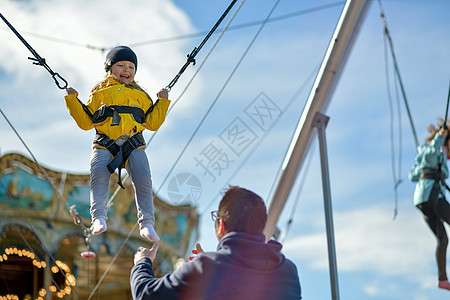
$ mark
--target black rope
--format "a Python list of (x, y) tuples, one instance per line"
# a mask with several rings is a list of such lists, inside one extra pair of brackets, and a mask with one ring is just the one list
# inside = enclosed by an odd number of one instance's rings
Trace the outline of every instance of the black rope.
[[(34, 57), (35, 58), (29, 57), (27, 58), (31, 60), (32, 60), (35, 65), (43, 66), (51, 75), (55, 83), (58, 87), (60, 89), (66, 89), (68, 85), (67, 81), (57, 73), (52, 71), (52, 70), (48, 65), (46, 62), (45, 58), (42, 58), (27, 42), (20, 34), (8, 21), (0, 12), (0, 16), (6, 24), (26, 47), (27, 47)], [(65, 84), (63, 86), (60, 81), (61, 81)]]
[(168, 91), (170, 91), (172, 87), (173, 87), (180, 77), (191, 63), (195, 64), (195, 57), (207, 41), (217, 28), (232, 8), (237, 1), (238, 0), (233, 0), (225, 11), (210, 31), (200, 44), (199, 46), (194, 48), (191, 53), (187, 55), (187, 60), (178, 73), (172, 80), (165, 88)]
[(447, 129), (448, 111), (449, 107), (450, 95), (450, 81), (449, 83), (449, 88), (447, 100), (446, 109), (445, 117), (443, 127), (445, 129)]
[(390, 119), (390, 133), (391, 155), (391, 168), (394, 184), (394, 203), (395, 201), (394, 214), (393, 219), (395, 220), (398, 213), (398, 187), (402, 181), (400, 178), (401, 176), (401, 148), (402, 144), (401, 117), (400, 100), (399, 102), (398, 88), (397, 81), (394, 80), (394, 85), (396, 98), (398, 118), (399, 126), (398, 125), (399, 135), (399, 142), (400, 148), (399, 152), (399, 156), (398, 177), (396, 172), (395, 147), (395, 141), (394, 118), (394, 109), (393, 100), (391, 94), (389, 72), (389, 59), (387, 41), (386, 36), (383, 40), (384, 47), (385, 69), (385, 74), (387, 93), (389, 105)]
[[(212, 103), (196, 128), (187, 142), (179, 155), (169, 171), (163, 180), (159, 188), (155, 194), (158, 194), (166, 182), (178, 163), (193, 140), (195, 136), (206, 119), (214, 106), (215, 105), (232, 78), (242, 62), (248, 53), (266, 24), (266, 22), (261, 25), (261, 26), (256, 33), (248, 46), (226, 80), (226, 81), (216, 96)], [(281, 0), (278, 0), (272, 8), (267, 17), (266, 21), (268, 20), (277, 6)]]
[(384, 33), (389, 43), (392, 59), (393, 59), (395, 75), (396, 75), (400, 86), (405, 105), (406, 109), (409, 119), (413, 135), (415, 141), (416, 147), (417, 149), (419, 146), (419, 144), (415, 128), (413, 122), (406, 96), (405, 90), (403, 84), (398, 66), (396, 57), (394, 51), (392, 40), (389, 33), (384, 13), (384, 11), (381, 5), (381, 1), (379, 0), (380, 11), (380, 15), (383, 21), (384, 27)]
[[(388, 56), (388, 51), (387, 40), (390, 44), (392, 52), (392, 43), (388, 34), (385, 34), (384, 43), (385, 71), (387, 93), (389, 102), (390, 116), (390, 127), (391, 149), (391, 168), (394, 184), (394, 212), (393, 219), (395, 220), (398, 214), (398, 188), (402, 182), (401, 175), (402, 173), (401, 168), (402, 148), (401, 111), (398, 90), (398, 82), (401, 86), (401, 80), (399, 76), (398, 69), (396, 69), (395, 60), (394, 61), (394, 79), (395, 97), (397, 105), (398, 121), (398, 137), (399, 141), (398, 164), (398, 169), (396, 169), (395, 149), (394, 114), (394, 109), (393, 102), (391, 94), (390, 86)], [(384, 14), (383, 10), (381, 6), (381, 2), (379, 0), (381, 15), (384, 22)], [(385, 21), (384, 23), (385, 29), (385, 33), (387, 32), (387, 26)], [(416, 146), (418, 146), (417, 137), (416, 139)], [(414, 126), (413, 129), (414, 132)]]

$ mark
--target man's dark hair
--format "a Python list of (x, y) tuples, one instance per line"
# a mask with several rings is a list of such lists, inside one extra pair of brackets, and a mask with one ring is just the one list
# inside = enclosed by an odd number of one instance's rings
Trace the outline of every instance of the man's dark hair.
[(267, 218), (266, 206), (262, 198), (253, 192), (237, 186), (230, 186), (224, 195), (219, 205), (218, 216), (224, 222), (226, 231), (244, 232), (251, 234), (259, 234), (263, 233)]

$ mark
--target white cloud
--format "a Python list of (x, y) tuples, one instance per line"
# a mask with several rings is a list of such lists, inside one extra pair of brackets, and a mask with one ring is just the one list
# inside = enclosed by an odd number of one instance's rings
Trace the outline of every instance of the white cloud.
[[(429, 282), (435, 282), (434, 254), (435, 240), (422, 218), (420, 212), (412, 210), (401, 211), (396, 220), (392, 220), (392, 208), (385, 205), (374, 205), (369, 207), (334, 213), (336, 252), (339, 272), (350, 272), (367, 271), (374, 272), (382, 276), (401, 276), (424, 286)], [(288, 257), (292, 258), (315, 269), (328, 270), (326, 235), (324, 228), (316, 228), (314, 233), (301, 235), (286, 241), (284, 250)], [(364, 288), (371, 293), (376, 293), (377, 289), (376, 285), (369, 285)], [(322, 218), (311, 217), (316, 220)]]

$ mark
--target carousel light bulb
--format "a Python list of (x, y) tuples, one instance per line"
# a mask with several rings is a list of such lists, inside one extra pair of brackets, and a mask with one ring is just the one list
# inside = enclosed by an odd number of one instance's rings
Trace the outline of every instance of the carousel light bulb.
[(66, 272), (70, 272), (70, 268), (67, 266), (68, 265), (62, 262), (60, 262), (59, 267), (65, 271)]
[(66, 284), (68, 285), (75, 286), (76, 284), (76, 279), (74, 275), (71, 274), (67, 275), (67, 277)]

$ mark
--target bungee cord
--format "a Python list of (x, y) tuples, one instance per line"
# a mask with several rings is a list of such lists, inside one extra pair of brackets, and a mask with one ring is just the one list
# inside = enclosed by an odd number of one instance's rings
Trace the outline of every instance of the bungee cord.
[[(415, 143), (416, 149), (418, 149), (419, 144), (415, 128), (410, 111), (399, 69), (394, 51), (392, 39), (389, 33), (384, 11), (380, 0), (378, 0), (380, 11), (380, 15), (383, 22), (384, 30), (384, 47), (386, 82), (387, 91), (389, 103), (390, 113), (391, 158), (392, 173), (394, 184), (394, 212), (393, 219), (395, 220), (398, 213), (398, 188), (402, 181), (401, 177), (402, 171), (401, 172), (402, 144), (401, 117), (401, 112), (399, 96), (399, 87), (402, 95), (409, 120)], [(391, 55), (393, 64), (394, 84), (397, 104), (398, 120), (398, 136), (399, 142), (398, 165), (396, 170), (395, 151), (395, 139), (393, 119), (394, 110), (389, 81), (388, 52), (388, 45)]]
[(447, 129), (448, 114), (450, 98), (450, 81), (449, 83), (449, 87), (447, 99), (446, 108), (445, 116), (444, 121), (443, 128), (446, 129)]
[(409, 107), (403, 83), (401, 77), (400, 72), (397, 61), (393, 46), (393, 43), (388, 29), (386, 20), (383, 8), (381, 4), (381, 0), (378, 0), (379, 5), (380, 9), (380, 15), (383, 22), (384, 28), (384, 33), (389, 45), (394, 66), (394, 71), (398, 81), (401, 91), (408, 117), (410, 122), (411, 128), (415, 143), (417, 148), (419, 147), (419, 143), (414, 125)]
[(386, 38), (383, 39), (384, 45), (385, 71), (386, 84), (389, 107), (390, 117), (390, 133), (391, 155), (391, 168), (394, 184), (394, 214), (393, 219), (395, 219), (398, 213), (398, 187), (402, 181), (401, 176), (402, 139), (401, 120), (401, 113), (398, 86), (398, 82), (394, 77), (395, 98), (397, 106), (397, 112), (399, 143), (398, 164), (398, 168), (396, 169), (395, 143), (394, 116), (394, 108), (391, 89), (390, 88), (389, 63), (387, 43)]
[(198, 53), (207, 41), (217, 28), (232, 8), (237, 1), (238, 0), (233, 0), (222, 15), (199, 45), (199, 46), (194, 48), (191, 53), (187, 55), (187, 60), (178, 73), (172, 80), (165, 88), (168, 91), (172, 90), (171, 89), (176, 83), (180, 77), (192, 62), (194, 66), (196, 62), (195, 58)]
[[(0, 17), (7, 25), (19, 39), (28, 49), (32, 54), (33, 54), (34, 58), (30, 57), (27, 58), (31, 60), (32, 60), (33, 64), (37, 65), (42, 66), (49, 72), (58, 88), (61, 89), (66, 89), (68, 85), (67, 81), (57, 73), (52, 71), (52, 70), (47, 64), (45, 59), (40, 56), (27, 42), (20, 34), (8, 21), (0, 12)], [(59, 82), (62, 81), (62, 83)]]
[[(174, 163), (169, 171), (163, 180), (157, 192), (156, 191), (157, 195), (161, 189), (178, 163), (190, 144), (200, 128), (203, 124), (207, 117), (227, 86), (233, 76), (248, 53), (251, 48), (264, 27), (266, 23), (265, 21), (258, 30), (257, 32), (246, 49), (237, 63), (228, 77), (220, 90), (205, 114), (191, 136)], [(272, 8), (267, 17), (266, 16), (266, 21), (268, 20), (274, 11), (278, 4), (279, 4), (280, 0), (278, 0)]]

